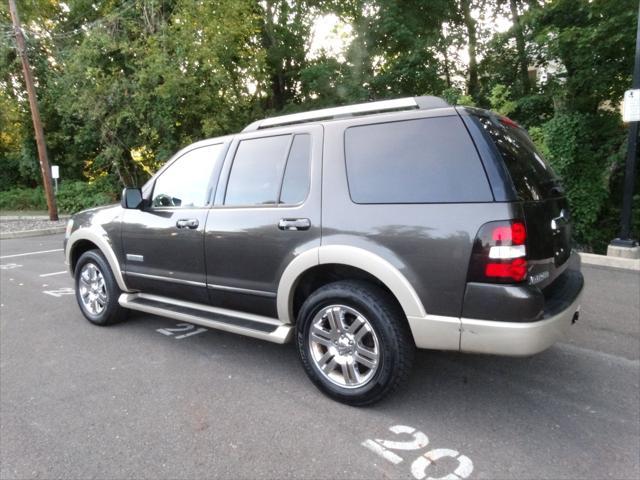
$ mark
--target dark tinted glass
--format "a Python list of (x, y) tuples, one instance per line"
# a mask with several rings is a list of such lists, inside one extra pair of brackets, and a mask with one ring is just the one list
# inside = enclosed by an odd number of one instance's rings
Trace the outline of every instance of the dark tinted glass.
[(538, 200), (563, 194), (556, 175), (537, 150), (524, 129), (511, 125), (508, 121), (502, 122), (496, 117), (491, 117), (478, 114), (477, 119), (493, 141), (501, 155), (511, 177), (518, 196), (525, 200)]
[(220, 155), (222, 148), (222, 144), (218, 144), (194, 149), (184, 154), (164, 171), (155, 182), (152, 198), (152, 206), (157, 207), (180, 207), (184, 208), (205, 206), (210, 198), (212, 185), (211, 178), (216, 165), (220, 160)]
[(291, 140), (291, 135), (278, 136), (252, 139), (241, 141), (236, 152), (229, 178), (224, 205), (253, 205), (276, 204), (288, 147)]
[(350, 194), (355, 203), (420, 203), (492, 201), (492, 196), (485, 173), (473, 144), (459, 117), (450, 116), (377, 124), (347, 128), (345, 135), (345, 151)]
[(310, 182), (310, 145), (311, 147), (310, 135), (306, 134), (295, 136), (287, 162), (283, 182), (280, 203), (289, 204), (297, 204), (304, 201), (308, 193)]

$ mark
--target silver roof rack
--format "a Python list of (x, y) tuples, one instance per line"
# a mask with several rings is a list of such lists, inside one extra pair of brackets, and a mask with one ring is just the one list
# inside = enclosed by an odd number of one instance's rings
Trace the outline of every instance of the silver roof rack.
[(397, 110), (424, 109), (442, 108), (450, 106), (446, 101), (441, 98), (432, 96), (422, 96), (418, 97), (409, 97), (405, 98), (364, 103), (346, 106), (322, 109), (299, 113), (268, 118), (254, 122), (243, 129), (243, 132), (256, 131), (256, 130), (315, 121), (329, 120), (367, 114), (386, 112)]

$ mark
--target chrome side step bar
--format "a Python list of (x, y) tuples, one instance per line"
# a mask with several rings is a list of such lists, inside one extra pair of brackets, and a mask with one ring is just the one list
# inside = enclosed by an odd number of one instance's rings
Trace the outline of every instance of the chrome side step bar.
[(119, 298), (119, 304), (123, 307), (191, 323), (209, 328), (222, 330), (281, 344), (288, 342), (293, 334), (294, 325), (285, 324), (276, 319), (253, 314), (240, 312), (159, 296), (140, 293), (122, 293)]

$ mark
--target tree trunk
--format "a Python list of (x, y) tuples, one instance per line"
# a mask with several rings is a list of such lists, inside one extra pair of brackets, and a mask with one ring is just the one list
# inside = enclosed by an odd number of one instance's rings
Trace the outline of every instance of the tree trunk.
[(524, 95), (529, 94), (531, 87), (528, 71), (528, 62), (524, 37), (523, 30), (518, 11), (518, 0), (510, 0), (510, 7), (513, 25), (513, 31), (516, 43), (518, 63), (518, 65), (521, 81), (522, 91)]
[(450, 89), (452, 85), (451, 84), (451, 79), (449, 63), (448, 55), (447, 50), (445, 47), (443, 51), (444, 59), (444, 69), (446, 84), (448, 89)]
[(470, 7), (471, 0), (461, 0), (461, 5), (463, 21), (467, 32), (468, 40), (469, 72), (467, 89), (469, 95), (476, 99), (479, 92), (478, 67), (477, 62), (477, 27), (475, 19), (471, 16)]
[(277, 63), (278, 58), (274, 59), (270, 57), (270, 50), (277, 48), (277, 41), (274, 30), (273, 18), (274, 16), (274, 7), (272, 2), (268, 1), (265, 3), (262, 38), (263, 38), (263, 46), (267, 53), (267, 62), (270, 72), (270, 78), (271, 98), (269, 102), (269, 106), (277, 111), (282, 109), (285, 104), (285, 82), (284, 73), (281, 65)]
[(444, 67), (444, 71), (447, 88), (451, 88), (451, 81), (450, 64), (448, 52), (449, 40), (444, 31), (441, 32), (442, 41), (440, 45), (442, 56), (443, 54)]

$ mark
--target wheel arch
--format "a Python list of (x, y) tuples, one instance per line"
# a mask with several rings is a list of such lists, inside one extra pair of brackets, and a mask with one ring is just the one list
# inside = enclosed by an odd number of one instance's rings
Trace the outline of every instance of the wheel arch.
[(91, 241), (86, 239), (78, 239), (70, 248), (69, 267), (70, 273), (74, 274), (76, 267), (78, 261), (81, 255), (87, 251), (95, 249), (99, 249), (97, 245)]
[(123, 291), (130, 291), (127, 287), (116, 255), (110, 242), (106, 236), (106, 232), (100, 233), (88, 228), (79, 228), (71, 234), (68, 241), (65, 254), (67, 263), (70, 271), (73, 275), (78, 260), (83, 253), (92, 249), (97, 249), (103, 254), (112, 271), (119, 288)]
[(295, 323), (296, 312), (300, 302), (300, 288), (305, 288), (304, 281), (322, 275), (331, 267), (336, 267), (344, 272), (352, 272), (360, 279), (372, 281), (391, 294), (407, 317), (422, 317), (426, 315), (424, 308), (418, 296), (406, 277), (391, 263), (379, 256), (367, 250), (356, 247), (339, 245), (326, 245), (309, 250), (299, 255), (287, 266), (281, 278), (277, 294), (277, 307), (279, 319), (285, 323)]

